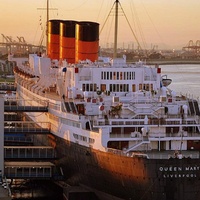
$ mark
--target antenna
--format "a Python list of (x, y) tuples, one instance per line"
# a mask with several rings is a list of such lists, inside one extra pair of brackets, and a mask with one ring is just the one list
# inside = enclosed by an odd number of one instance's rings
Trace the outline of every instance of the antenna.
[(49, 8), (49, 0), (47, 0), (47, 2), (46, 6), (47, 4), (46, 8), (36, 8), (39, 10), (46, 10), (47, 11), (46, 22), (46, 53), (48, 53), (48, 28), (49, 14), (49, 10), (59, 10), (56, 8)]

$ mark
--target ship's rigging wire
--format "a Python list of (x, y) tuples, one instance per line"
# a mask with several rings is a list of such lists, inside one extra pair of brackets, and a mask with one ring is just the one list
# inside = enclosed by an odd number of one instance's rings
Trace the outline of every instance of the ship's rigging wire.
[(143, 45), (144, 49), (147, 49), (147, 47), (145, 39), (141, 26), (140, 21), (138, 16), (137, 11), (136, 9), (133, 1), (130, 1), (131, 3), (130, 7), (132, 16), (134, 22), (135, 28), (135, 34), (137, 34), (137, 30), (138, 30), (141, 37), (141, 38)]
[[(40, 26), (42, 33), (39, 40), (39, 48), (41, 48), (45, 37), (46, 31), (46, 24), (43, 25), (42, 22), (41, 15), (40, 17), (40, 21), (39, 19), (40, 23)], [(40, 52), (40, 49), (39, 50)]]
[(62, 11), (71, 11), (76, 10), (83, 6), (85, 4), (87, 4), (85, 3), (89, 0), (85, 0), (84, 2), (77, 6), (73, 8), (69, 9), (65, 9)]
[[(140, 49), (142, 49), (141, 45), (140, 45), (139, 41), (136, 36), (136, 35), (133, 30), (133, 28), (132, 28), (130, 23), (122, 7), (120, 2), (119, 1), (120, 8), (122, 12), (122, 13), (124, 16), (126, 20), (131, 31), (133, 36), (136, 41), (137, 44)], [(102, 32), (104, 28), (106, 23), (107, 23), (108, 19), (111, 15), (112, 11), (113, 12), (115, 4), (115, 3), (114, 1), (113, 5), (110, 10), (109, 14), (108, 14), (106, 19), (104, 23), (103, 24), (102, 28), (100, 30), (100, 35), (101, 33)]]
[(114, 2), (113, 5), (111, 8), (109, 13), (106, 18), (104, 23), (103, 24), (101, 29), (100, 30), (100, 35), (103, 30), (108, 20), (110, 15), (111, 15), (113, 8), (115, 4)]
[[(42, 21), (44, 14), (44, 10), (39, 8), (36, 9), (38, 10), (42, 10), (42, 12), (39, 17), (39, 22), (37, 27), (36, 30), (32, 44), (33, 42), (33, 44), (37, 43), (37, 44), (39, 43), (39, 46), (42, 46), (43, 41), (46, 28), (46, 20), (45, 23), (42, 23), (43, 19)], [(39, 42), (37, 42), (36, 43), (36, 38), (39, 31), (39, 29), (43, 32), (41, 33), (39, 38)], [(45, 4), (42, 6), (45, 7)]]
[(35, 44), (37, 35), (40, 27), (40, 23), (39, 23), (36, 29), (35, 34), (33, 38), (33, 40), (32, 44)]
[[(50, 9), (50, 10), (55, 11), (57, 11), (55, 15), (55, 12), (53, 12), (53, 15), (56, 19), (58, 16), (58, 9), (56, 8), (53, 7), (55, 6), (53, 6), (51, 2), (53, 1), (48, 1), (50, 2)], [(54, 8), (54, 9), (51, 9), (52, 8)], [(51, 11), (51, 13), (52, 13), (52, 12)]]
[[(104, 0), (101, 2), (101, 4), (97, 17), (96, 21), (100, 21), (99, 17), (100, 19), (100, 15), (102, 15), (103, 12), (102, 11), (104, 3)], [(110, 40), (108, 39), (110, 35), (111, 29), (111, 26), (107, 26), (110, 27), (109, 31), (107, 28), (106, 30), (110, 32), (109, 33), (104, 35), (108, 37), (105, 39), (106, 43), (109, 43), (106, 41)], [(100, 36), (101, 31), (101, 29), (99, 34)], [(109, 9), (111, 7), (110, 5)], [(107, 0), (106, 2), (108, 2)], [(103, 21), (105, 21), (104, 19)], [(101, 16), (101, 17), (102, 17), (103, 16)], [(105, 18), (106, 18), (106, 17), (105, 16)], [(101, 24), (100, 25), (101, 27)]]
[[(109, 41), (109, 38), (111, 34), (112, 28), (112, 26), (108, 26), (110, 27), (108, 30), (107, 38), (106, 41)], [(114, 22), (113, 23), (114, 19), (113, 17), (112, 20), (110, 23), (113, 24)]]
[[(104, 22), (102, 26), (101, 27), (100, 32), (99, 30), (99, 35), (101, 35), (101, 34), (103, 30), (103, 29), (106, 30), (105, 37), (106, 47), (108, 47), (107, 44), (109, 44), (110, 39), (109, 39), (111, 34), (113, 22), (114, 20), (113, 16), (111, 19), (112, 20), (108, 20), (112, 12), (113, 7), (114, 7), (114, 2), (112, 6), (112, 7), (110, 5), (109, 7), (109, 11), (110, 10), (109, 13), (106, 17), (105, 15), (105, 19), (103, 20)], [(107, 28), (108, 27), (110, 28), (104, 29), (104, 28), (106, 24)], [(99, 12), (102, 13), (101, 10), (101, 8)], [(111, 7), (111, 10), (110, 8)]]
[[(105, 43), (109, 43), (110, 40), (109, 40), (111, 33), (112, 29), (112, 25), (114, 22), (113, 23), (114, 19), (113, 17), (111, 20), (111, 21), (106, 20), (109, 22), (106, 23), (108, 28), (106, 30), (107, 34), (106, 32), (105, 37), (106, 39), (104, 40), (108, 42)], [(100, 31), (100, 36), (102, 31), (103, 31), (103, 27)]]
[(97, 20), (96, 20), (97, 22), (101, 13), (102, 8), (104, 3), (104, 0), (103, 0), (101, 4), (99, 12), (97, 16)]
[(151, 17), (148, 12), (142, 1), (141, 0), (142, 4), (142, 5), (146, 13), (146, 14), (148, 17), (150, 21), (153, 26), (153, 27), (155, 30), (155, 31), (163, 44), (164, 44), (163, 39), (159, 33), (154, 23), (153, 24), (153, 19), (152, 21)]
[[(46, 3), (45, 5), (44, 3), (43, 8), (37, 8), (37, 10), (42, 10), (42, 14), (40, 14), (39, 24), (36, 30), (35, 37), (34, 36), (34, 40), (33, 44), (35, 42), (37, 33), (39, 28), (40, 28), (42, 32), (39, 39), (39, 42), (36, 43), (40, 44), (37, 46), (42, 47), (43, 42), (47, 42), (43, 40), (46, 39), (47, 28), (46, 13), (47, 8), (46, 7)], [(58, 15), (58, 10), (57, 8), (53, 8), (52, 4), (51, 3), (51, 1), (49, 1), (51, 5), (50, 7), (52, 7), (48, 9), (54, 11), (55, 11), (56, 9), (57, 13), (55, 15), (55, 12), (53, 12), (54, 17), (56, 18)], [(42, 23), (43, 20), (41, 19), (45, 18), (44, 21), (44, 23)], [(39, 50), (40, 52), (40, 49)]]
[(45, 27), (44, 29), (43, 27), (42, 32), (39, 42), (39, 47), (43, 47), (42, 46), (45, 36)]
[(128, 19), (122, 7), (120, 1), (119, 4), (124, 15), (128, 24), (133, 35), (137, 43), (139, 48), (142, 49), (142, 48), (134, 32)]

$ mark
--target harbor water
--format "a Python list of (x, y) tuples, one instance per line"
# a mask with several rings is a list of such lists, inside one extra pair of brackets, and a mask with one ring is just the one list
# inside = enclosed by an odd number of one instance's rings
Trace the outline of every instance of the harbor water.
[(51, 181), (45, 180), (23, 180), (17, 181), (17, 180), (12, 184), (11, 188), (12, 194), (12, 200), (36, 200), (62, 200), (63, 198), (62, 191), (63, 190)]
[(198, 99), (200, 96), (200, 64), (191, 65), (189, 64), (185, 64), (183, 65), (161, 65), (162, 73), (163, 75), (166, 74), (168, 78), (172, 79), (172, 83), (169, 86), (169, 88), (181, 94), (193, 97)]

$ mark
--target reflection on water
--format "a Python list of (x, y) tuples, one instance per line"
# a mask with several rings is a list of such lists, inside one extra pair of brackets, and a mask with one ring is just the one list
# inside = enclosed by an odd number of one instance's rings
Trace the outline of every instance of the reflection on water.
[(13, 200), (36, 200), (59, 200), (63, 199), (62, 193), (62, 189), (57, 186), (50, 181), (44, 181), (40, 180), (36, 181), (37, 180), (31, 181), (26, 181), (22, 180), (24, 181), (17, 181), (15, 182), (11, 185), (12, 197)]

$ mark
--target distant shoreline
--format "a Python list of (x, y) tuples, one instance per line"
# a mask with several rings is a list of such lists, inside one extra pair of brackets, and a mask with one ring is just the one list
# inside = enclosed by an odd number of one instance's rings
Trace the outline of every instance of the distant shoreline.
[[(169, 65), (184, 64), (200, 64), (200, 59), (152, 59), (150, 60), (145, 60), (145, 63), (148, 65), (157, 65), (155, 64), (162, 65)], [(126, 60), (130, 63), (137, 62), (141, 59), (136, 60), (136, 59), (132, 60)], [(4, 60), (0, 59), (0, 63), (1, 61), (3, 64), (3, 61), (5, 65), (6, 64)]]
[(154, 64), (163, 65), (169, 65), (184, 64), (200, 64), (200, 60), (174, 60), (170, 59), (172, 60), (150, 60), (146, 61), (146, 64), (149, 65), (156, 65)]

